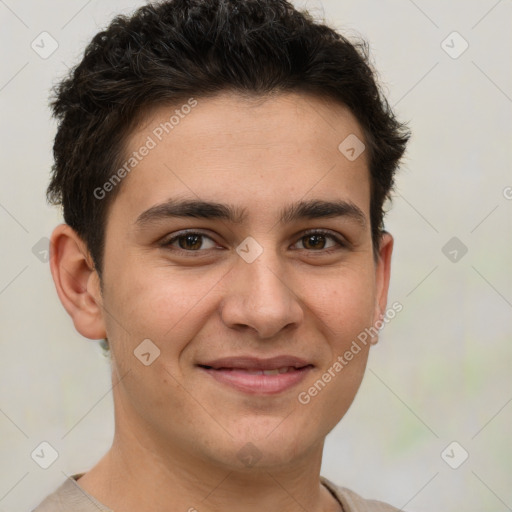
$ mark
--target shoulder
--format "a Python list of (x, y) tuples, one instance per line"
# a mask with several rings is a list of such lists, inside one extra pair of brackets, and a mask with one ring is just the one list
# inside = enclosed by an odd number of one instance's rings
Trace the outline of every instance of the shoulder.
[(324, 477), (320, 477), (322, 483), (336, 496), (341, 503), (344, 509), (344, 512), (401, 512), (399, 509), (380, 501), (365, 499), (353, 491), (347, 488), (338, 486), (333, 483)]
[(82, 474), (78, 474), (67, 478), (65, 482), (39, 504), (32, 512), (113, 512), (100, 503), (92, 496), (80, 487), (76, 481)]

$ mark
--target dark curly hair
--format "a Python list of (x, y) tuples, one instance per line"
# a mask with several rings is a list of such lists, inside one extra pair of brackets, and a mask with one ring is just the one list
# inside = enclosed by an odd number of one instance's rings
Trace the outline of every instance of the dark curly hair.
[(352, 43), (333, 29), (317, 21), (307, 12), (299, 12), (287, 0), (171, 0), (144, 5), (129, 16), (119, 15), (88, 44), (82, 60), (63, 80), (52, 88), (51, 108), (58, 125), (53, 150), (55, 160), (47, 193), (49, 203), (62, 205), (64, 220), (85, 242), (101, 279), (107, 210), (121, 188), (116, 187), (101, 200), (92, 192), (107, 182), (126, 158), (126, 141), (130, 132), (149, 109), (162, 104), (176, 104), (192, 97), (208, 97), (224, 91), (259, 97), (282, 92), (308, 93), (346, 105), (356, 117), (364, 133), (371, 183), (370, 215), (374, 252), (376, 256), (383, 227), (383, 205), (393, 187), (394, 175), (410, 135), (406, 125), (398, 122), (377, 84), (369, 61), (368, 46), (364, 41)]

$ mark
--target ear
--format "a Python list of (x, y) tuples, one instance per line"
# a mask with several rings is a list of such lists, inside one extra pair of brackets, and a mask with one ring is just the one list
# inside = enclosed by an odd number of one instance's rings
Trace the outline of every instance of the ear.
[(376, 286), (375, 307), (373, 325), (374, 325), (381, 319), (385, 312), (387, 303), (389, 285), (391, 268), (391, 260), (394, 240), (391, 234), (383, 230), (380, 240), (378, 261), (376, 263)]
[(54, 229), (50, 242), (50, 266), (52, 275), (60, 301), (72, 319), (76, 330), (85, 337), (94, 340), (106, 338), (106, 332), (102, 313), (103, 309), (99, 277), (95, 269), (85, 243), (69, 225), (61, 224)]

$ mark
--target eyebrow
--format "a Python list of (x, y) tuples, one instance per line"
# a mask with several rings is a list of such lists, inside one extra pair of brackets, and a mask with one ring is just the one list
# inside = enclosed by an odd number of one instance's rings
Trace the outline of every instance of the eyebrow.
[[(243, 223), (247, 218), (246, 210), (237, 206), (198, 200), (186, 200), (170, 199), (165, 202), (154, 206), (140, 214), (135, 222), (136, 227), (141, 228), (153, 223), (170, 218), (185, 218), (218, 219), (237, 224)], [(345, 217), (357, 221), (363, 228), (367, 224), (365, 215), (359, 207), (350, 201), (340, 200), (331, 201), (319, 200), (311, 200), (307, 201), (301, 201), (287, 206), (280, 211), (280, 223), (289, 223), (303, 219), (317, 219), (324, 218)]]

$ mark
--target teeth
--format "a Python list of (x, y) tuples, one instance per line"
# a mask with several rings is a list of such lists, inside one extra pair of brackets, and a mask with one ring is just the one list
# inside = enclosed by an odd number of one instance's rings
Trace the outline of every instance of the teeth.
[(296, 368), (292, 366), (287, 367), (283, 367), (274, 369), (265, 370), (251, 369), (245, 369), (223, 368), (219, 368), (222, 370), (227, 370), (231, 371), (236, 370), (243, 371), (248, 374), (253, 375), (276, 375), (290, 372), (296, 370)]
[(276, 375), (290, 372), (295, 370), (295, 367), (289, 366), (291, 367), (284, 367), (276, 369), (268, 370), (263, 370), (262, 374), (267, 375)]

